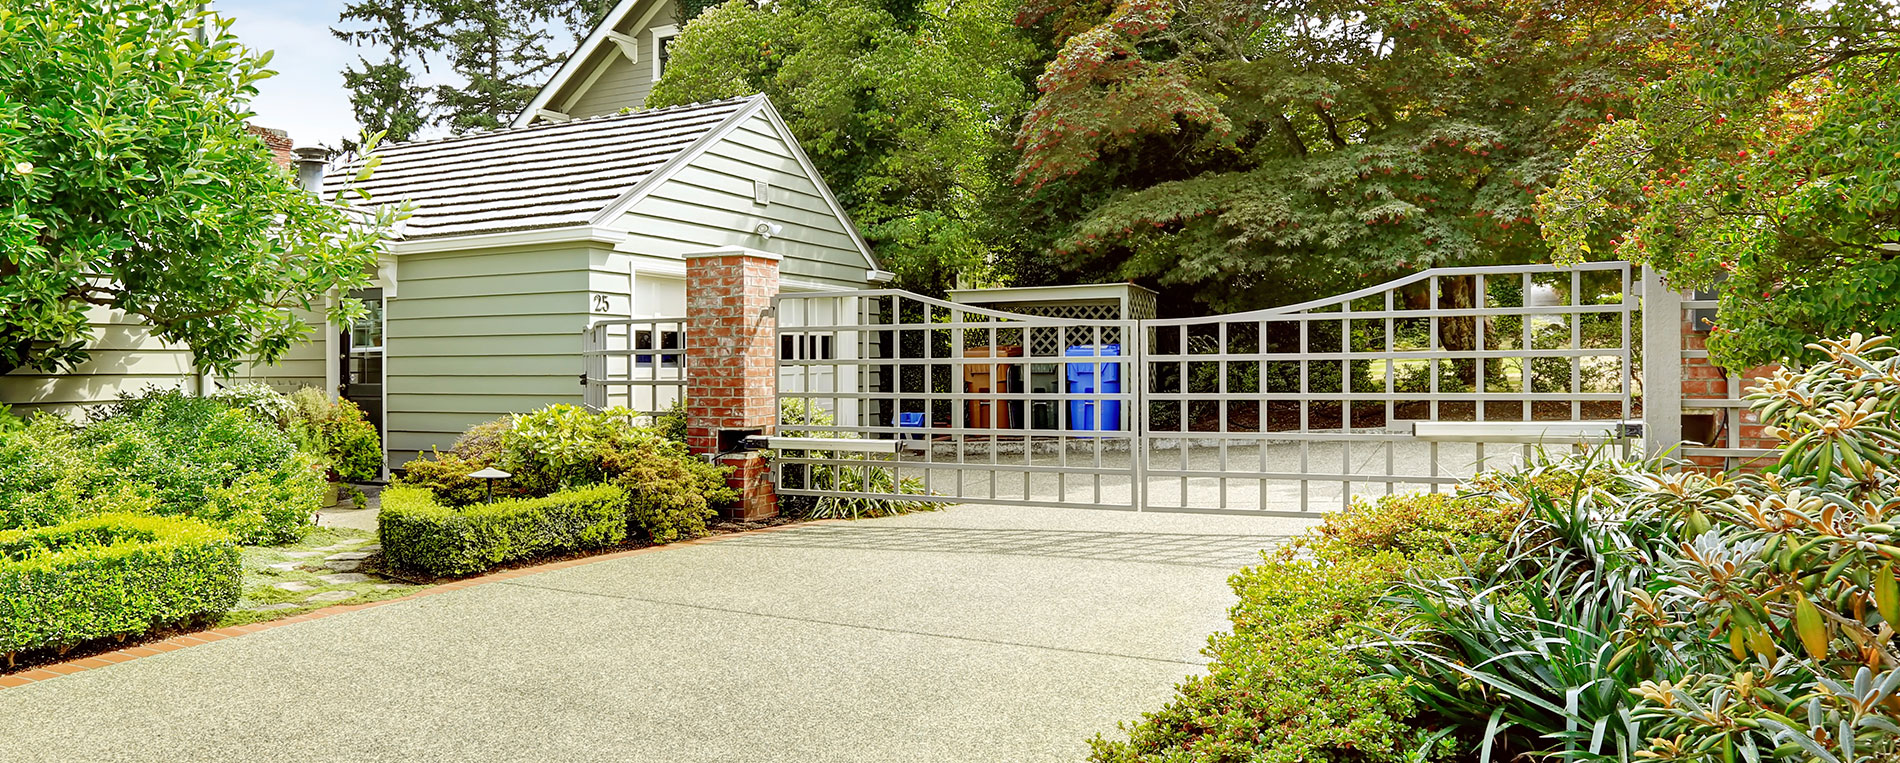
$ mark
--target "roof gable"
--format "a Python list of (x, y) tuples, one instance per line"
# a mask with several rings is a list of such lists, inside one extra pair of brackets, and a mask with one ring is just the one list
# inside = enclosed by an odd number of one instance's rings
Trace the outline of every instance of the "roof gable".
[[(592, 64), (602, 50), (618, 43), (613, 39), (621, 34), (618, 29), (640, 11), (640, 16), (634, 28), (626, 30), (625, 34), (636, 39), (644, 33), (661, 7), (673, 0), (620, 0), (602, 19), (596, 27), (546, 84), (537, 93), (511, 124), (515, 127), (524, 127), (535, 123), (538, 112), (549, 107), (554, 97), (576, 80), (600, 68), (601, 64)], [(642, 3), (651, 3), (642, 11)], [(619, 55), (610, 50), (609, 55)]]
[(832, 214), (839, 222), (855, 249), (863, 258), (866, 268), (872, 271), (882, 271), (868, 244), (862, 238), (854, 222), (838, 200), (766, 95), (756, 95), (746, 100), (751, 104), (701, 139), (691, 150), (683, 152), (672, 162), (601, 210), (591, 221), (593, 225), (603, 225), (629, 212), (657, 188), (689, 165), (692, 159), (739, 128), (755, 113), (766, 118), (803, 173), (812, 183)]
[[(482, 133), (438, 140), (387, 146), (380, 151), (381, 162), (370, 179), (357, 187), (370, 194), (373, 203), (413, 202), (417, 208), (400, 230), (405, 239), (514, 231), (593, 224), (603, 211), (635, 193), (664, 170), (703, 147), (733, 121), (753, 112), (764, 97), (737, 99)], [(324, 193), (337, 193), (361, 164), (348, 164), (325, 178)]]

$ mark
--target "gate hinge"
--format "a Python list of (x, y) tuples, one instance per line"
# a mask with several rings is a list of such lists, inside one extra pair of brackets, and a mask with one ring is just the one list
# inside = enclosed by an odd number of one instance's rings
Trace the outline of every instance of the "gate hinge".
[(586, 387), (588, 385), (589, 377), (587, 373), (584, 372), (579, 375), (579, 383), (582, 387)]

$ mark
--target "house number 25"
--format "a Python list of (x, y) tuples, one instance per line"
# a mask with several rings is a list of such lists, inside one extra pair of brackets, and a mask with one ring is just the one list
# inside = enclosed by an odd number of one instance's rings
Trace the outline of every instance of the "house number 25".
[(610, 312), (610, 303), (608, 295), (594, 295), (593, 300), (593, 311), (599, 313), (606, 313)]

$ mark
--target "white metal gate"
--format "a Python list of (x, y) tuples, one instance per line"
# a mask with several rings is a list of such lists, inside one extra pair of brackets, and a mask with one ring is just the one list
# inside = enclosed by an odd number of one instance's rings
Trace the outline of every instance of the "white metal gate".
[(1078, 321), (997, 312), (890, 290), (783, 295), (778, 302), (780, 433), (799, 447), (780, 450), (774, 466), (780, 494), (897, 497), (921, 500), (1188, 512), (1307, 515), (1348, 505), (1354, 497), (1444, 486), (1527, 455), (1534, 449), (1621, 438), (1634, 421), (1635, 299), (1629, 265), (1618, 262), (1573, 267), (1531, 266), (1438, 269), (1332, 298), (1279, 308), (1204, 318), (1137, 321)]
[(1540, 266), (1438, 269), (1331, 298), (1278, 308), (1216, 317), (1144, 321), (1144, 376), (1146, 510), (1297, 513), (1343, 507), (1358, 495), (1439, 489), (1475, 473), (1523, 459), (1535, 448), (1620, 439), (1633, 419), (1633, 315), (1637, 308), (1627, 263), (1600, 263), (1571, 268)]

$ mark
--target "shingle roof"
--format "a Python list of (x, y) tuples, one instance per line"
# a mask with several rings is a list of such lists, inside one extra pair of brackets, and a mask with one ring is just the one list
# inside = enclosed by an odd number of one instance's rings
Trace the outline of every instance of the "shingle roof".
[[(362, 186), (375, 205), (407, 200), (416, 205), (413, 215), (402, 225), (402, 238), (412, 239), (581, 225), (759, 97), (745, 98), (642, 111), (382, 147), (382, 163)], [(355, 172), (357, 165), (345, 165), (325, 178), (324, 194), (335, 194)]]

